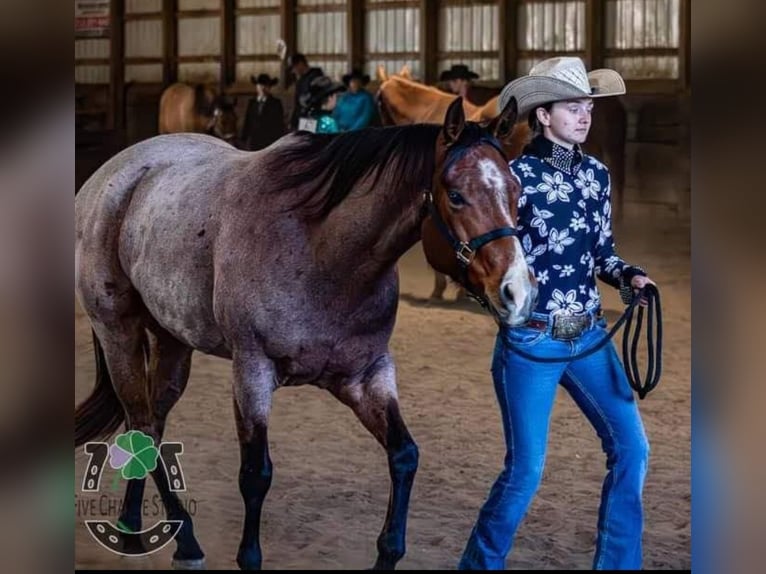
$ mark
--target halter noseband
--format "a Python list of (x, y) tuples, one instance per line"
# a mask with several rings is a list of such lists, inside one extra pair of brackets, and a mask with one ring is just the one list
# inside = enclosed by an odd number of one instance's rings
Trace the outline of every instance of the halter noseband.
[[(485, 245), (499, 238), (517, 235), (517, 230), (512, 227), (500, 227), (473, 238), (466, 242), (458, 240), (451, 231), (436, 207), (431, 189), (431, 181), (424, 187), (425, 199), (429, 214), (442, 237), (447, 240), (454, 252), (461, 270), (461, 283), (467, 290), (470, 297), (474, 299), (485, 309), (489, 309), (489, 303), (485, 296), (479, 294), (468, 278), (468, 270), (474, 259), (476, 252)], [(468, 145), (454, 148), (448, 150), (443, 172), (447, 171), (453, 163), (463, 156), (468, 149), (474, 146), (486, 143), (498, 150), (505, 159), (505, 154), (498, 140), (492, 136), (484, 134), (479, 140)]]

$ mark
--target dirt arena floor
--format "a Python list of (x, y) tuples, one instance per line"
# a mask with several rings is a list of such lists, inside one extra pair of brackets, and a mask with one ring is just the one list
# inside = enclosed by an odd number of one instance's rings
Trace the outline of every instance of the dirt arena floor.
[[(413, 490), (408, 525), (408, 552), (400, 564), (401, 569), (455, 569), (478, 510), (501, 466), (504, 453), (501, 424), (488, 368), (496, 330), (491, 319), (474, 304), (427, 304), (433, 278), (418, 244), (401, 261), (401, 301), (392, 347), (398, 366), (402, 412), (420, 449), (421, 461)], [(375, 562), (375, 541), (386, 512), (389, 483), (385, 453), (345, 407), (326, 393), (310, 387), (282, 389), (276, 393), (269, 432), (275, 475), (263, 512), (262, 542), (265, 569), (363, 569)], [(665, 329), (663, 377), (657, 389), (640, 404), (651, 446), (650, 468), (645, 486), (645, 569), (690, 569), (690, 234), (689, 223), (659, 209), (644, 208), (629, 212), (615, 234), (619, 253), (629, 261), (644, 266), (661, 286)], [(207, 568), (234, 568), (244, 511), (237, 485), (239, 455), (232, 412), (229, 362), (196, 354), (188, 390), (170, 416), (165, 438), (186, 444), (182, 462), (189, 490), (182, 497), (194, 512), (195, 531), (207, 557)], [(594, 548), (598, 501), (606, 462), (594, 431), (565, 392), (560, 390), (553, 415), (546, 470), (541, 488), (519, 530), (506, 566), (511, 569), (590, 569)], [(159, 569), (169, 567), (173, 544), (146, 558), (128, 559), (111, 554), (92, 541), (83, 524), (88, 515), (75, 509), (75, 567), (95, 569)], [(75, 402), (88, 395), (94, 381), (94, 361), (87, 318), (75, 307)], [(613, 321), (622, 307), (616, 292), (601, 286), (609, 318)], [(80, 451), (75, 455), (77, 489), (81, 483), (86, 459)], [(145, 514), (145, 527), (159, 519), (151, 501)], [(110, 497), (122, 497), (122, 484), (101, 488)], [(156, 491), (149, 480), (146, 496), (149, 502)], [(100, 497), (76, 492), (76, 501)], [(104, 483), (110, 486), (114, 472), (107, 468)]]

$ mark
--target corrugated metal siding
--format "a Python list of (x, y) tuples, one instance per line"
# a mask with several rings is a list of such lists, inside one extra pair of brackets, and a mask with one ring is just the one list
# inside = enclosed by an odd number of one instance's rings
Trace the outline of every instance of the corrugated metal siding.
[(203, 55), (219, 55), (221, 47), (221, 25), (219, 17), (206, 17), (204, 18), (185, 18), (179, 19), (178, 26), (178, 51), (180, 56)]
[(162, 0), (126, 0), (125, 5), (126, 13), (136, 13), (159, 12), (162, 10)]
[(499, 59), (472, 59), (462, 58), (460, 59), (440, 59), (438, 62), (438, 69), (439, 73), (444, 70), (448, 69), (455, 64), (465, 64), (474, 72), (480, 76), (478, 81), (487, 80), (496, 80), (500, 78)]
[(272, 7), (279, 7), (281, 3), (280, 0), (238, 0), (237, 5), (240, 8), (249, 8)]
[(469, 5), (467, 6), (444, 6), (439, 9), (439, 51), (486, 51), (499, 49), (498, 10), (497, 5)]
[(75, 83), (88, 84), (109, 84), (110, 78), (110, 67), (107, 65), (75, 65)]
[[(347, 38), (346, 21), (347, 12), (313, 12), (297, 14), (297, 27), (298, 51), (307, 55), (316, 54), (345, 54), (347, 50)], [(314, 0), (300, 0), (304, 2), (314, 2)]]
[(238, 17), (236, 31), (237, 53), (241, 55), (252, 54), (276, 54), (276, 43), (280, 35), (280, 15), (243, 15)]
[(199, 10), (206, 9), (215, 10), (221, 7), (221, 0), (178, 0), (178, 9), (182, 11), (189, 10)]
[(420, 42), (420, 13), (418, 8), (402, 8), (398, 9), (371, 9), (366, 12), (366, 47), (368, 52), (377, 53), (384, 52), (418, 52)]
[(279, 78), (280, 72), (280, 62), (276, 61), (254, 62), (238, 62), (236, 65), (236, 78), (238, 82), (250, 82), (251, 74), (256, 76), (261, 73), (266, 73), (273, 77)]
[[(679, 0), (608, 0), (606, 4), (606, 22), (605, 47), (613, 49), (672, 48), (679, 48), (679, 18), (680, 4)], [(678, 56), (632, 56), (607, 58), (604, 64), (618, 69), (627, 79), (678, 78)]]
[(320, 60), (308, 57), (307, 58), (311, 66), (315, 66), (321, 68), (324, 74), (334, 79), (339, 81), (344, 74), (348, 73), (348, 66), (346, 61), (340, 60)]
[(75, 60), (82, 58), (108, 58), (110, 55), (110, 39), (75, 39)]
[(522, 50), (542, 50), (562, 52), (571, 51), (581, 51), (585, 49), (586, 24), (585, 19), (585, 2), (581, 1), (567, 2), (526, 3), (519, 6), (518, 19), (518, 47)]
[(161, 83), (163, 80), (163, 69), (162, 64), (137, 64), (126, 65), (125, 70), (125, 81), (130, 82), (130, 81), (144, 83)]
[(220, 63), (180, 63), (178, 70), (178, 80), (184, 82), (199, 82), (218, 83), (220, 75)]
[(134, 20), (125, 22), (125, 55), (128, 57), (162, 57), (163, 45), (163, 29), (161, 20)]

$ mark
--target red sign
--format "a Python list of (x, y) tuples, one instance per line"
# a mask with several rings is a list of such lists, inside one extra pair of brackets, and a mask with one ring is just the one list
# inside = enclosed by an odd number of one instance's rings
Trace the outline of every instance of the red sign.
[(110, 0), (75, 0), (75, 37), (107, 37), (109, 34), (109, 24)]

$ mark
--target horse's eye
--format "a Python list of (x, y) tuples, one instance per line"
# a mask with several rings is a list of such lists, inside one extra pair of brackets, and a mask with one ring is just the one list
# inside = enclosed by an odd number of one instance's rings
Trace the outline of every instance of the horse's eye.
[(455, 206), (461, 206), (466, 203), (464, 199), (460, 193), (456, 191), (448, 191), (448, 198), (451, 204)]

